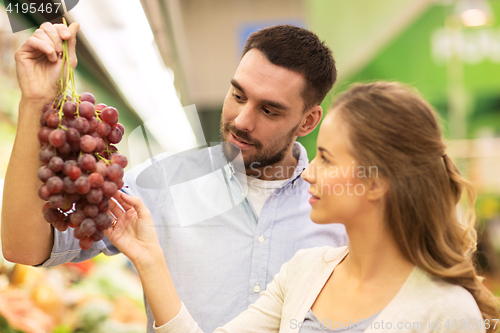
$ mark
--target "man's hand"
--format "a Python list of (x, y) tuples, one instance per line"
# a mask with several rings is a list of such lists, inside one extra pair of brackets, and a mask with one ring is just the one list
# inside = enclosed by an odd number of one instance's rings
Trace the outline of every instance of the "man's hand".
[(71, 66), (75, 68), (77, 63), (77, 59), (75, 51), (76, 43), (76, 36), (79, 26), (76, 22), (67, 27), (62, 24), (53, 24), (46, 22), (41, 25), (34, 33), (17, 51), (15, 55), (19, 83), (22, 93), (23, 100), (49, 101), (57, 96), (57, 83), (60, 77), (62, 65), (62, 59), (60, 56), (63, 50), (63, 40), (68, 40), (68, 47)]

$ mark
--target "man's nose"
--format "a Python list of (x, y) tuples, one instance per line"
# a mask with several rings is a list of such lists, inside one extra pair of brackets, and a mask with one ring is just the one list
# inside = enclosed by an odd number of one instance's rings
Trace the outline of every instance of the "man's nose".
[(256, 123), (256, 112), (255, 107), (250, 104), (252, 103), (246, 103), (240, 110), (239, 114), (238, 115), (235, 119), (234, 123), (237, 128), (242, 131), (250, 132), (254, 130)]

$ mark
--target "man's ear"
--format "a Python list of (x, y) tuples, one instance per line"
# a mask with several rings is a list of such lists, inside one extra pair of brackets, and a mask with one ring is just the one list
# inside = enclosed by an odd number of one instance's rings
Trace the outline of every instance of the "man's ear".
[(319, 105), (315, 105), (304, 113), (302, 121), (296, 132), (296, 136), (301, 137), (306, 135), (313, 131), (317, 127), (321, 120), (323, 113), (323, 108)]
[(371, 201), (376, 201), (384, 198), (385, 195), (389, 189), (389, 184), (387, 180), (385, 178), (376, 176), (378, 177), (372, 177), (367, 179), (367, 199)]

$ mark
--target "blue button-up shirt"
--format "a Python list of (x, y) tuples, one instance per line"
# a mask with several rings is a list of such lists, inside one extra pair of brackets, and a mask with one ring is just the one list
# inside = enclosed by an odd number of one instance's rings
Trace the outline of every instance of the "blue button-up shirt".
[[(309, 185), (299, 176), (308, 164), (307, 155), (303, 146), (296, 142), (293, 148), (298, 164), (291, 178), (269, 196), (258, 217), (247, 197), (243, 168), (240, 174), (235, 163), (227, 163), (220, 146), (172, 155), (162, 155), (127, 172), (125, 176), (126, 192), (140, 197), (151, 212), (172, 278), (181, 300), (204, 331), (209, 332), (231, 320), (255, 301), (283, 264), (287, 261), (300, 249), (326, 245), (339, 246), (347, 244), (347, 238), (343, 224), (317, 225), (310, 220)], [(52, 256), (42, 266), (51, 266), (71, 261), (76, 262), (88, 259), (100, 253), (111, 255), (120, 252), (105, 238), (87, 251), (81, 251), (77, 241), (72, 235), (72, 229), (62, 232), (56, 232)], [(152, 332), (153, 317), (147, 305), (148, 332)]]

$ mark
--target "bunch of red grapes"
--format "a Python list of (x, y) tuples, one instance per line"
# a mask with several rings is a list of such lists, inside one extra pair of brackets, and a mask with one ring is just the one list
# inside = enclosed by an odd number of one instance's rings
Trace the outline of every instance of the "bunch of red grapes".
[(73, 233), (83, 250), (88, 250), (94, 242), (101, 240), (104, 235), (103, 231), (112, 225), (113, 219), (108, 213), (110, 197), (125, 184), (122, 179), (127, 162), (127, 158), (119, 153), (114, 145), (120, 142), (124, 133), (124, 127), (118, 121), (118, 112), (115, 108), (100, 104), (95, 105), (95, 97), (89, 93), (84, 93), (80, 96), (73, 95), (74, 99), (65, 94), (60, 95), (53, 103), (47, 103), (43, 108), (43, 113), (40, 120), (41, 128), (38, 134), (38, 138), (42, 146), (38, 158), (45, 164), (38, 170), (38, 178), (43, 182), (38, 191), (39, 197), (47, 202), (44, 206), (44, 219), (60, 231), (65, 231), (69, 227), (74, 228)]

